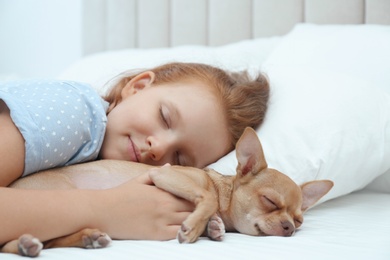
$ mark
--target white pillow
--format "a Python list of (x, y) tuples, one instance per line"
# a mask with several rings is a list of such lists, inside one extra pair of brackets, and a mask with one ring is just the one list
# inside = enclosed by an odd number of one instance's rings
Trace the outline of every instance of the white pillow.
[(375, 85), (382, 88), (386, 91), (390, 92), (390, 26), (384, 25), (372, 25), (368, 24), (356, 25), (330, 25), (298, 24), (293, 29), (281, 42), (275, 49), (265, 63), (264, 66), (276, 65), (306, 66), (336, 71), (355, 77), (371, 81)]
[(251, 40), (246, 40), (222, 46), (214, 47), (198, 46), (182, 46), (171, 48), (139, 49), (128, 49), (98, 53), (84, 58), (78, 61), (62, 72), (59, 78), (64, 79), (80, 81), (90, 83), (102, 95), (107, 89), (103, 87), (110, 79), (122, 72), (127, 70), (148, 68), (168, 62), (176, 61), (189, 62), (200, 62), (231, 70), (241, 70), (258, 71), (261, 65), (266, 59), (270, 53), (280, 41), (282, 37), (273, 37), (271, 38), (262, 38)]
[[(264, 71), (269, 71), (272, 87), (271, 103), (263, 127), (257, 131), (265, 147), (265, 152), (271, 166), (285, 172), (298, 182), (322, 178), (333, 179), (337, 184), (326, 198), (330, 199), (362, 188), (377, 176), (382, 175), (369, 185), (370, 189), (390, 192), (389, 150), (390, 146), (389, 135), (389, 97), (375, 87), (379, 87), (390, 93), (390, 26), (376, 25), (325, 25), (299, 24), (285, 37), (270, 55), (263, 67)], [(232, 153), (211, 166), (233, 174), (236, 162)], [(380, 175), (387, 170), (387, 174)]]
[[(378, 88), (373, 88), (371, 83), (335, 72), (307, 67), (276, 66), (267, 70), (271, 83), (271, 95), (269, 108), (264, 124), (256, 131), (262, 143), (266, 159), (270, 167), (277, 169), (291, 177), (297, 184), (316, 179), (329, 179), (335, 181), (335, 186), (331, 191), (322, 201), (340, 196), (362, 188), (390, 167), (390, 96)], [(228, 174), (234, 174), (237, 163), (234, 151), (210, 166), (218, 171)]]
[[(354, 77), (371, 81), (373, 86), (378, 86), (390, 94), (390, 26), (384, 25), (328, 25), (298, 24), (286, 38), (282, 42), (267, 61), (265, 66), (276, 65), (307, 66), (318, 68), (330, 69), (344, 73)], [(390, 170), (380, 176), (366, 188), (377, 191), (390, 193)]]

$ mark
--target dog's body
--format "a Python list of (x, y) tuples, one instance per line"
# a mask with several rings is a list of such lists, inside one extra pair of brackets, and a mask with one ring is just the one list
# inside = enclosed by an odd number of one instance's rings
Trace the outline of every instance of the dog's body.
[[(280, 236), (291, 236), (303, 221), (302, 213), (313, 205), (332, 188), (333, 182), (325, 180), (308, 182), (298, 187), (289, 177), (273, 169), (268, 168), (263, 153), (261, 145), (253, 129), (247, 128), (237, 144), (236, 149), (238, 163), (236, 176), (225, 176), (213, 170), (207, 169), (203, 170), (190, 167), (172, 166), (165, 166), (158, 168), (137, 163), (121, 162), (116, 161), (115, 164), (108, 164), (104, 161), (98, 161), (75, 166), (71, 166), (63, 173), (40, 173), (19, 180), (12, 185), (15, 188), (49, 189), (58, 188), (64, 189), (87, 188), (101, 189), (114, 187), (140, 174), (148, 172), (155, 185), (177, 196), (188, 200), (194, 203), (196, 207), (194, 211), (183, 223), (178, 235), (179, 242), (193, 242), (206, 231), (206, 235), (215, 240), (221, 240), (225, 231), (237, 232), (257, 236), (271, 235)], [(97, 230), (87, 229), (66, 237), (54, 239), (45, 243), (45, 248), (74, 246), (90, 248), (103, 247), (109, 244), (110, 240), (108, 236)], [(26, 234), (17, 240), (10, 242), (3, 247), (3, 252), (17, 253), (30, 256), (37, 255), (42, 247), (36, 239)], [(76, 167), (77, 171), (69, 171), (70, 167)], [(124, 169), (131, 169), (131, 173), (124, 171)]]

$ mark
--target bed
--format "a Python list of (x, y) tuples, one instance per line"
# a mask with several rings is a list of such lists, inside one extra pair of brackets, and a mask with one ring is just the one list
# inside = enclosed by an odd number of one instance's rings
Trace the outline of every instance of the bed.
[[(335, 185), (331, 192), (306, 213), (304, 224), (293, 237), (254, 237), (233, 233), (227, 233), (223, 242), (214, 242), (204, 238), (193, 244), (180, 244), (176, 241), (114, 241), (110, 247), (98, 250), (86, 250), (75, 248), (61, 248), (44, 250), (40, 257), (44, 259), (250, 259), (390, 259), (390, 45), (390, 0), (136, 0), (83, 0), (83, 45), (85, 57), (65, 70), (59, 78), (89, 82), (101, 93), (107, 90), (103, 86), (110, 78), (127, 69), (148, 67), (171, 61), (184, 61), (203, 62), (231, 70), (264, 71), (271, 81), (271, 95), (269, 107), (264, 124), (256, 130), (262, 143), (269, 166), (280, 170), (299, 183), (315, 179), (332, 179)], [(209, 166), (225, 174), (234, 174), (236, 161), (233, 152)], [(1, 255), (0, 259), (20, 259), (13, 255)]]

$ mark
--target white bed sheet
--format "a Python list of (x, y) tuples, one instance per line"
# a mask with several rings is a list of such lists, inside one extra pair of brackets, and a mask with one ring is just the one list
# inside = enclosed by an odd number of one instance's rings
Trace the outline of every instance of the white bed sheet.
[[(330, 259), (335, 260), (340, 259), (365, 259), (386, 260), (390, 259), (390, 194), (363, 190), (324, 203), (309, 210), (305, 215), (304, 224), (293, 237), (255, 237), (233, 233), (228, 233), (223, 242), (216, 242), (203, 238), (193, 244), (180, 244), (175, 240), (162, 242), (156, 241), (114, 241), (110, 247), (103, 249), (90, 250), (75, 248), (60, 248), (44, 250), (38, 259), (74, 260), (99, 259), (188, 259), (286, 259), (292, 260), (297, 259)], [(0, 254), (0, 259), (22, 259), (18, 256), (4, 254)]]

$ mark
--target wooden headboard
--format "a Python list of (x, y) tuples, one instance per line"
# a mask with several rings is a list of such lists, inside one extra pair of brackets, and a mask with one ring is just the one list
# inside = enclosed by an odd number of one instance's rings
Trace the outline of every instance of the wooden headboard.
[(286, 34), (297, 23), (338, 24), (390, 24), (390, 0), (83, 0), (83, 50), (85, 55), (97, 52), (127, 48), (146, 48), (167, 47), (192, 44), (216, 46), (241, 40), (262, 37), (268, 37)]

